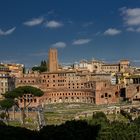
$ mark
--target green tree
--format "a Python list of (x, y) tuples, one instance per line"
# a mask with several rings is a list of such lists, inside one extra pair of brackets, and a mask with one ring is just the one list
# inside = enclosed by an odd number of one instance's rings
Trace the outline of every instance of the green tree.
[(23, 70), (23, 74), (25, 74), (26, 73), (26, 69), (24, 65)]
[[(38, 88), (30, 86), (20, 86), (22, 87), (18, 87), (13, 90), (8, 92), (4, 95), (5, 97), (5, 98), (1, 103), (1, 107), (5, 108), (3, 107), (6, 106), (6, 107), (10, 108), (14, 105), (17, 105), (20, 109), (22, 113), (22, 120), (24, 126), (25, 120), (25, 109), (30, 105), (32, 101), (27, 99), (31, 98), (29, 97), (27, 95), (25, 100), (24, 95), (28, 94), (32, 95), (32, 98), (37, 97), (39, 97), (43, 95), (43, 91), (42, 91)], [(21, 97), (23, 100), (23, 107), (18, 104), (18, 102)]]
[(8, 111), (14, 104), (14, 100), (9, 98), (2, 100), (0, 102), (1, 109), (5, 111), (6, 112), (2, 112), (0, 115), (0, 116), (2, 119), (6, 118), (7, 122), (8, 125), (9, 123), (9, 111)]
[(44, 72), (48, 70), (47, 63), (45, 60), (42, 60), (39, 66), (32, 67), (32, 69), (33, 71)]
[(105, 114), (103, 113), (105, 112), (97, 112), (92, 114), (94, 115), (92, 116), (94, 120), (95, 119), (102, 119), (107, 120), (107, 118)]
[(140, 115), (139, 117), (134, 119), (133, 123), (139, 126), (140, 126)]

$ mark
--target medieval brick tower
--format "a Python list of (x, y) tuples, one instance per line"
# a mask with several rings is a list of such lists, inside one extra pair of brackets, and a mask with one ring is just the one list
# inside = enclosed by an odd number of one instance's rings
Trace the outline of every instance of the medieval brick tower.
[(49, 72), (53, 72), (58, 70), (58, 64), (57, 53), (57, 49), (55, 48), (50, 48), (48, 55), (48, 68)]

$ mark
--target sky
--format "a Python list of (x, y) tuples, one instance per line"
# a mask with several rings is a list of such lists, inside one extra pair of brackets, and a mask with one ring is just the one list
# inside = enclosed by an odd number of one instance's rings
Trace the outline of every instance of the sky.
[(19, 63), (23, 64), (28, 67), (33, 67), (31, 66), (37, 65), (43, 60), (47, 60), (47, 55), (49, 48), (58, 48), (58, 55), (59, 63), (67, 64), (77, 62), (83, 59), (90, 60), (94, 58), (108, 62), (116, 62), (121, 59), (129, 59), (134, 64), (140, 66), (140, 0), (0, 0), (0, 62), (9, 63)]

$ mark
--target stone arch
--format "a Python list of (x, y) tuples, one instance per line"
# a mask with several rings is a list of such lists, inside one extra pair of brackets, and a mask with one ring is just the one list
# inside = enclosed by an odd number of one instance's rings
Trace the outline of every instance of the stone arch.
[(117, 90), (115, 93), (115, 97), (119, 98), (117, 97), (119, 97), (119, 92)]
[(101, 98), (104, 98), (104, 95), (101, 95)]
[(51, 97), (50, 99), (49, 97), (49, 103), (53, 102), (52, 101)]
[(140, 91), (140, 87), (138, 85), (136, 88), (137, 92), (139, 92)]
[(69, 101), (67, 96), (66, 98), (65, 96), (65, 102), (68, 102)]
[(59, 103), (63, 102), (62, 101), (62, 97), (59, 97)]
[(56, 101), (58, 100), (54, 99), (54, 103), (58, 102)]
[(71, 102), (74, 102), (74, 97), (71, 97)]
[(77, 97), (76, 100), (76, 102), (79, 102), (79, 97)]

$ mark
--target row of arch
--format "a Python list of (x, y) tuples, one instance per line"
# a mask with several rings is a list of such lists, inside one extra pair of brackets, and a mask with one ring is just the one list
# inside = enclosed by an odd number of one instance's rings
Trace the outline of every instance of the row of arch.
[(45, 93), (45, 95), (42, 101), (44, 104), (57, 103), (65, 103), (63, 102), (70, 103), (74, 102), (87, 103), (95, 103), (95, 94), (89, 91), (84, 92), (82, 91), (75, 91), (77, 92), (69, 91), (55, 91), (57, 92), (53, 91), (55, 92)]
[(56, 96), (65, 96), (63, 97), (70, 96), (94, 96), (94, 94), (89, 92), (73, 92), (75, 93), (71, 92), (65, 92), (67, 93), (64, 92), (60, 93), (62, 92), (59, 92), (55, 93), (50, 93), (47, 95), (55, 97)]
[(61, 97), (57, 98), (47, 98), (43, 101), (45, 104), (60, 103), (95, 103), (95, 98), (93, 97)]

